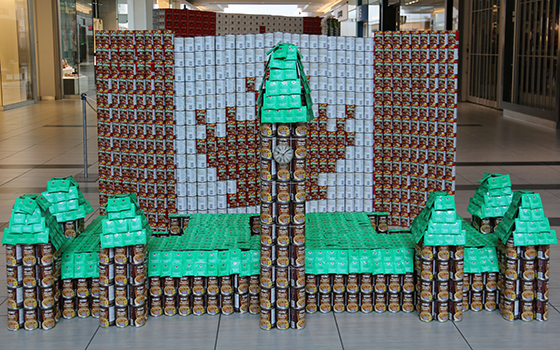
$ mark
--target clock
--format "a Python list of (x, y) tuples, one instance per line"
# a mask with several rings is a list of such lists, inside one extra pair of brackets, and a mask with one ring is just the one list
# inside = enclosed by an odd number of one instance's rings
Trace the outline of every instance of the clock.
[(286, 145), (279, 145), (274, 149), (273, 156), (277, 163), (281, 164), (285, 164), (289, 163), (292, 159), (294, 154), (292, 149), (290, 146)]

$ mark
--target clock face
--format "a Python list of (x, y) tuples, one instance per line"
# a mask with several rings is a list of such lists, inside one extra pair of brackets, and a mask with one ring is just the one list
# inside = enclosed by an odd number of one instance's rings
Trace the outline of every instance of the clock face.
[(286, 164), (288, 163), (292, 160), (293, 156), (293, 151), (291, 147), (287, 145), (278, 145), (274, 150), (273, 154), (274, 158), (278, 163), (282, 164)]

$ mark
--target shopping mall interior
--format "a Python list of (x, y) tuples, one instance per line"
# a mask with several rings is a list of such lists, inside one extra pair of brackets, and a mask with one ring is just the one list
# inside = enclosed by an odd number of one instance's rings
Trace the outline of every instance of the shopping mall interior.
[[(194, 349), (277, 349), (320, 347), (324, 349), (388, 348), (429, 349), (451, 347), (459, 349), (520, 349), (535, 346), (554, 349), (560, 338), (560, 249), (555, 238), (545, 244), (529, 239), (519, 244), (525, 197), (537, 194), (541, 204), (529, 208), (542, 213), (544, 221), (533, 216), (532, 222), (544, 222), (546, 227), (540, 231), (527, 225), (533, 234), (549, 233), (554, 236), (560, 230), (560, 134), (559, 134), (560, 90), (558, 89), (558, 29), (560, 24), (560, 0), (329, 0), (294, 1), (215, 0), (0, 0), (0, 237), (5, 247), (0, 248), (0, 339), (5, 349), (32, 347), (59, 348), (59, 349), (192, 348)], [(265, 159), (265, 140), (276, 146), (287, 140), (296, 144), (298, 137), (282, 137), (280, 129), (288, 125), (288, 133), (297, 133), (296, 123), (273, 119), (260, 121), (266, 111), (283, 107), (266, 107), (273, 80), (300, 79), (302, 88), (294, 93), (303, 95), (297, 108), (307, 110), (307, 119), (299, 119), (297, 126), (307, 123), (307, 176), (318, 173), (319, 185), (305, 180), (308, 194), (306, 260), (312, 264), (309, 252), (343, 249), (332, 244), (312, 215), (388, 213), (389, 237), (408, 237), (401, 247), (398, 239), (380, 238), (386, 244), (367, 249), (411, 249), (410, 272), (373, 273), (373, 276), (385, 276), (390, 290), (389, 276), (400, 276), (400, 301), (394, 310), (386, 299), (381, 310), (377, 309), (377, 293), (351, 292), (350, 276), (358, 275), (363, 288), (369, 271), (311, 273), (304, 263), (308, 276), (331, 276), (331, 289), (338, 275), (344, 282), (345, 293), (331, 292), (330, 298), (342, 297), (342, 309), (337, 309), (336, 300), (323, 310), (315, 290), (316, 310), (304, 307), (311, 304), (308, 278), (301, 288), (295, 288), (297, 270), (292, 260), (289, 268), (279, 265), (281, 250), (289, 246), (292, 259), (297, 244), (291, 235), (287, 246), (280, 244), (280, 237), (273, 236), (274, 245), (264, 244), (265, 208), (272, 208), (270, 227), (281, 227), (280, 172), (286, 164), (274, 151), (268, 159), (271, 178), (261, 175), (266, 163), (257, 159), (261, 172), (246, 178), (256, 178), (256, 191), (241, 190), (247, 181), (235, 164), (222, 180), (219, 163), (211, 164), (210, 131), (228, 142), (223, 152), (230, 168), (232, 162), (242, 163), (238, 150), (252, 148), (250, 142), (242, 141), (231, 134), (249, 134), (250, 125), (255, 125), (256, 143), (252, 152)], [(180, 244), (199, 242), (194, 236), (212, 225), (212, 215), (245, 215), (260, 219), (256, 234), (247, 221), (247, 236), (259, 236), (256, 247), (244, 248), (243, 233), (224, 249), (254, 251), (260, 254), (260, 291), (247, 294), (237, 291), (241, 273), (233, 272), (232, 313), (225, 312), (224, 281), (218, 294), (217, 313), (210, 314), (210, 279), (218, 275), (210, 272), (181, 275), (156, 273), (152, 252), (180, 251)], [(157, 46), (156, 35), (161, 42), (162, 53), (168, 44), (172, 55), (158, 61), (169, 61), (171, 87), (163, 89), (168, 96), (158, 104), (156, 81), (149, 87), (135, 82), (131, 90), (143, 90), (150, 100), (135, 95), (133, 103), (102, 84), (114, 87), (127, 73), (121, 67), (117, 74), (106, 74), (101, 67), (119, 65), (117, 53), (126, 45), (115, 38), (128, 32), (135, 41), (131, 45), (134, 59), (141, 62), (138, 38), (153, 35), (153, 46)], [(449, 320), (437, 313), (443, 302), (447, 316), (447, 299), (439, 300), (441, 280), (424, 278), (425, 264), (431, 263), (437, 273), (441, 260), (425, 259), (423, 248), (434, 246), (465, 250), (465, 274), (471, 277), (461, 291), (462, 308), (458, 316), (449, 309)], [(86, 252), (74, 249), (80, 238), (97, 235), (95, 259), (101, 259), (104, 249), (113, 253), (114, 265), (95, 260), (95, 274), (81, 277), (88, 281), (85, 315), (80, 314), (79, 297), (65, 295), (64, 280), (74, 284), (74, 294), (81, 278), (65, 275), (64, 268), (79, 266), (65, 263), (65, 255)], [(471, 230), (463, 228), (464, 243), (428, 244), (428, 223), (423, 238), (417, 236), (419, 222), (439, 196), (454, 199), (454, 207), (445, 208)], [(60, 231), (66, 220), (59, 221), (54, 206), (42, 208), (50, 190), (48, 183), (55, 179), (73, 176), (79, 186), (79, 204), (89, 203), (73, 237)], [(145, 243), (108, 244), (109, 223), (121, 218), (111, 211), (111, 200), (137, 192), (136, 214), (144, 221)], [(155, 312), (153, 279), (175, 278), (175, 294), (182, 278), (205, 278), (204, 306), (206, 315), (196, 316), (196, 286), (189, 284), (187, 316), (181, 314), (180, 297), (172, 294), (174, 305), (168, 315), (167, 298), (161, 316)], [(509, 199), (500, 214), (485, 216), (500, 218), (490, 232), (471, 226), (480, 218), (472, 210), (475, 194), (479, 195), (491, 179), (504, 177), (511, 182), (499, 199)], [(101, 279), (103, 266), (118, 267), (117, 250), (124, 247), (129, 260), (133, 259), (129, 248), (140, 246), (145, 256), (145, 282), (117, 284), (117, 270), (111, 270), (112, 281), (104, 285)], [(313, 170), (313, 133), (343, 133), (343, 156), (335, 156), (336, 170)], [(39, 276), (45, 273), (41, 262), (26, 264), (25, 247), (31, 247), (37, 256), (40, 245), (49, 244), (58, 251), (51, 258), (54, 272), (54, 306), (36, 305), (48, 287)], [(46, 241), (26, 241), (35, 231), (15, 231), (21, 199), (29, 199), (51, 227)], [(486, 270), (467, 270), (467, 250), (484, 248), (494, 251), (495, 266)], [(97, 293), (117, 293), (124, 288), (127, 315), (119, 317), (118, 295), (107, 296), (107, 303), (96, 312), (107, 310), (107, 315), (95, 316), (93, 280), (97, 279)], [(273, 247), (272, 270), (276, 273), (276, 289), (263, 285), (264, 249)], [(142, 130), (155, 130), (153, 135), (145, 134), (156, 145), (150, 150), (155, 161), (142, 163), (149, 158), (149, 146), (127, 146), (120, 139), (139, 138)], [(286, 78), (288, 74), (274, 75), (274, 70), (290, 70), (282, 65), (289, 60), (284, 50), (298, 49), (295, 78)], [(414, 278), (412, 309), (405, 311), (403, 276)], [(230, 194), (256, 192), (257, 202), (230, 202)], [(355, 312), (351, 312), (350, 298), (362, 298), (362, 294), (373, 295), (372, 310), (360, 299)], [(418, 171), (405, 171), (406, 158), (418, 166), (421, 183), (415, 189), (411, 182)], [(156, 50), (145, 65), (146, 75), (158, 75)], [(217, 243), (221, 232), (213, 232), (211, 248), (183, 249), (186, 251), (223, 251)], [(180, 225), (182, 237), (174, 237), (170, 224), (175, 217), (190, 218)], [(257, 310), (241, 311), (241, 297), (255, 297)], [(125, 153), (131, 168), (136, 161), (139, 174), (124, 176)], [(337, 52), (346, 52), (341, 62), (330, 62), (331, 41)], [(131, 297), (132, 290), (141, 285), (144, 289), (145, 303)], [(472, 237), (484, 236), (494, 243), (483, 245), (468, 240), (472, 230)], [(140, 109), (153, 110), (154, 121), (140, 120)], [(280, 286), (278, 271), (285, 268), (290, 287)], [(156, 190), (144, 192), (129, 189), (143, 182), (147, 189), (151, 180)], [(278, 291), (286, 289), (289, 307), (280, 306)], [(271, 202), (265, 201), (262, 184), (271, 182)], [(173, 175), (163, 175), (163, 181), (153, 167), (172, 168)], [(370, 173), (372, 183), (360, 196), (358, 188)], [(221, 208), (220, 183), (225, 187), (227, 182), (227, 202)], [(430, 284), (430, 303), (423, 301), (423, 283)], [(145, 307), (145, 323), (140, 323), (132, 314)], [(534, 279), (525, 276), (526, 264), (534, 263)], [(248, 58), (262, 51), (266, 66)], [(418, 136), (418, 142), (405, 146), (405, 134)], [(297, 202), (293, 182), (287, 187), (292, 202)], [(166, 200), (163, 215), (161, 206), (150, 206), (150, 194), (157, 203)], [(379, 222), (368, 228), (376, 236), (381, 234)], [(61, 316), (53, 316), (52, 327), (46, 319), (46, 309)], [(427, 322), (421, 305), (430, 304), (429, 321)], [(281, 330), (281, 311), (286, 311), (286, 330)], [(528, 252), (529, 247), (536, 248), (532, 260), (520, 254)], [(341, 187), (335, 175), (332, 185), (328, 176), (343, 173)], [(366, 249), (358, 243), (346, 247), (348, 251)], [(297, 289), (304, 292), (303, 307), (298, 304)], [(230, 158), (230, 144), (233, 142), (238, 158)], [(56, 243), (54, 238), (59, 230), (65, 244)], [(514, 304), (510, 319), (504, 302)], [(310, 198), (311, 188), (318, 187), (318, 198)], [(269, 296), (267, 309), (263, 289), (277, 295)], [(489, 279), (494, 275), (498, 288), (491, 289)], [(159, 183), (164, 183), (165, 194), (158, 197)], [(483, 291), (474, 290), (479, 274)], [(129, 261), (127, 267), (129, 279), (135, 265)], [(523, 292), (528, 284), (532, 295), (528, 300)], [(263, 125), (271, 125), (271, 135), (264, 134)], [(546, 264), (546, 278), (536, 264)], [(217, 179), (212, 180), (210, 168), (217, 168)], [(518, 265), (513, 279), (509, 263)], [(518, 232), (505, 221), (516, 220)], [(370, 146), (372, 168), (366, 168)], [(444, 291), (451, 294), (452, 277)], [(508, 283), (513, 283), (513, 298), (508, 292)], [(481, 307), (477, 312), (475, 298), (480, 297)], [(438, 147), (440, 140), (447, 140), (447, 147)], [(538, 303), (543, 302), (548, 311), (542, 312)], [(540, 247), (548, 247), (545, 260)], [(154, 139), (164, 139), (162, 149)], [(158, 120), (157, 108), (165, 109)], [(198, 140), (206, 142), (200, 152)], [(31, 282), (27, 273), (30, 267), (33, 271)], [(192, 221), (205, 223), (193, 228)], [(411, 52), (409, 63), (403, 52)], [(409, 77), (410, 87), (407, 90), (404, 82)], [(546, 293), (541, 293), (540, 285), (545, 284)], [(243, 77), (241, 95), (238, 80)], [(118, 106), (118, 99), (130, 106)], [(378, 293), (388, 299), (392, 293)], [(414, 156), (405, 156), (406, 147)], [(242, 18), (241, 23), (227, 18)], [(114, 55), (112, 61), (102, 54)], [(205, 97), (199, 109), (199, 97)], [(367, 66), (374, 66), (369, 76)], [(201, 64), (196, 56), (201, 51)], [(220, 79), (220, 66), (225, 74)], [(193, 79), (187, 77), (191, 68)]]

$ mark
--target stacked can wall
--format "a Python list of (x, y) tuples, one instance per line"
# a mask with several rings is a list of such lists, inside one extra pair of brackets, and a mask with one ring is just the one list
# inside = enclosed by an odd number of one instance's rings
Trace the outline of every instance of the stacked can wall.
[(175, 42), (175, 78), (177, 177), (178, 213), (251, 213), (257, 211), (258, 139), (255, 108), (256, 94), (262, 80), (266, 52), (279, 42), (294, 43), (300, 50), (306, 73), (309, 77), (316, 119), (309, 125), (308, 192), (307, 212), (321, 212), (386, 211), (391, 213), (391, 225), (407, 226), (425, 202), (428, 192), (441, 189), (453, 193), (454, 179), (456, 108), (456, 32), (425, 32), (415, 33), (380, 34), (383, 39), (317, 36), (286, 33), (253, 34), (190, 38), (177, 38)]
[(137, 193), (140, 208), (144, 210), (152, 227), (161, 231), (167, 230), (168, 214), (176, 213), (174, 135), (173, 62), (174, 57), (172, 33), (159, 31), (99, 31), (97, 35), (96, 47), (97, 57), (96, 73), (98, 112), (98, 132), (100, 204), (102, 208), (109, 196), (124, 193)]

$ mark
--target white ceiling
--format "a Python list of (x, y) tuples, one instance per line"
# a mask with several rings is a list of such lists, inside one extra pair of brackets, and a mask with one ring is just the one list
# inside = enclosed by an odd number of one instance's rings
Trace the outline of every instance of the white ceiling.
[[(196, 0), (188, 0), (188, 2), (202, 10), (208, 11), (221, 12), (230, 4), (249, 5), (297, 5), (304, 12), (314, 15), (319, 16), (331, 10), (332, 7), (346, 3), (353, 5), (357, 5), (357, 0), (281, 0)], [(402, 6), (401, 10), (405, 10), (410, 13), (430, 13), (436, 7), (444, 6), (445, 0), (419, 0), (415, 3), (410, 3), (414, 0), (400, 0)], [(397, 0), (390, 0), (390, 4), (400, 2)], [(377, 2), (370, 0), (370, 4)], [(411, 5), (403, 6), (408, 3)]]
[[(252, 4), (257, 5), (296, 5), (305, 12), (317, 15), (321, 15), (326, 12), (327, 12), (335, 5), (339, 3), (344, 3), (347, 1), (335, 0), (287, 0), (270, 0), (268, 1), (258, 0), (191, 0), (189, 2), (202, 10), (209, 11), (222, 12), (229, 4), (250, 5)], [(355, 2), (354, 0), (349, 2)]]

